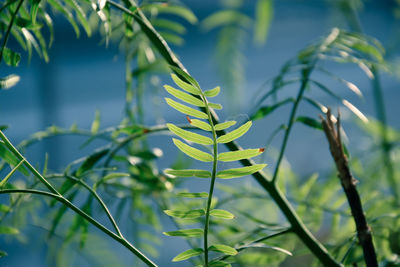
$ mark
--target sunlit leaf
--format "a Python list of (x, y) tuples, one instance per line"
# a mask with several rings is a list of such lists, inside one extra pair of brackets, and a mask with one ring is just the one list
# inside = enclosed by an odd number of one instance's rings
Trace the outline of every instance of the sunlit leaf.
[(237, 250), (232, 247), (226, 245), (220, 244), (215, 244), (213, 245), (212, 245), (208, 248), (209, 250), (218, 252), (223, 253), (227, 255), (234, 255), (238, 254)]
[(199, 95), (201, 95), (201, 93), (199, 89), (192, 85), (181, 80), (177, 75), (173, 74), (171, 74), (171, 76), (176, 85), (183, 89), (184, 90), (192, 94)]
[(203, 101), (193, 96), (176, 89), (168, 85), (164, 85), (164, 87), (167, 91), (169, 93), (179, 99), (187, 103), (200, 107), (204, 107), (205, 105)]
[(190, 119), (189, 121), (191, 125), (192, 125), (200, 129), (207, 131), (211, 131), (211, 127), (209, 123), (195, 119)]
[(173, 139), (174, 144), (184, 153), (189, 156), (195, 159), (206, 162), (209, 162), (213, 161), (213, 156), (208, 153), (202, 151), (185, 144), (182, 142), (176, 139)]
[(238, 128), (228, 133), (217, 138), (217, 142), (220, 143), (227, 143), (232, 141), (240, 137), (246, 133), (250, 128), (252, 125), (252, 121), (248, 121), (248, 122), (244, 124)]
[(290, 256), (293, 256), (293, 254), (289, 251), (285, 249), (278, 247), (274, 246), (270, 246), (263, 243), (252, 243), (252, 244), (239, 247), (242, 249), (255, 248), (261, 248), (270, 249), (286, 254)]
[(208, 103), (208, 105), (209, 107), (214, 109), (221, 110), (223, 108), (221, 104), (212, 103)]
[(252, 21), (250, 17), (236, 10), (229, 9), (225, 9), (225, 10), (218, 11), (209, 16), (203, 20), (202, 25), (204, 29), (208, 31), (209, 30), (222, 26), (235, 24), (241, 26), (247, 27), (251, 25)]
[(20, 81), (20, 77), (17, 75), (12, 74), (0, 79), (0, 89), (8, 89), (14, 86)]
[(189, 22), (193, 24), (197, 23), (197, 19), (194, 13), (189, 9), (183, 6), (167, 4), (168, 5), (160, 5), (158, 8), (158, 12), (162, 13), (166, 13), (175, 15), (179, 16), (183, 18)]
[(227, 122), (220, 123), (215, 125), (214, 127), (216, 131), (219, 131), (224, 130), (236, 124), (238, 122), (234, 121), (225, 121)]
[(76, 13), (77, 17), (79, 21), (83, 27), (86, 33), (90, 38), (91, 35), (91, 30), (90, 26), (86, 17), (86, 15), (82, 8), (76, 1), (77, 0), (64, 0), (66, 4), (73, 8), (73, 9)]
[(348, 101), (344, 99), (342, 101), (343, 105), (344, 105), (358, 117), (365, 123), (369, 121), (368, 120), (367, 118), (361, 111)]
[(213, 97), (217, 96), (220, 92), (220, 87), (218, 86), (212, 89), (208, 90), (207, 90), (203, 92), (206, 97)]
[(209, 178), (211, 177), (211, 173), (209, 171), (203, 170), (189, 169), (179, 170), (167, 169), (163, 171), (167, 174), (179, 177), (194, 177), (205, 178)]
[(212, 139), (208, 137), (185, 130), (178, 127), (172, 124), (168, 123), (167, 122), (167, 126), (169, 130), (178, 136), (188, 141), (189, 141), (200, 144), (208, 145), (212, 145), (213, 143)]
[(225, 170), (217, 172), (216, 177), (219, 178), (224, 179), (228, 179), (240, 177), (248, 175), (250, 175), (261, 170), (268, 165), (266, 164), (257, 164), (250, 166), (246, 167), (236, 168)]
[(198, 218), (205, 215), (205, 213), (204, 209), (196, 209), (194, 210), (185, 210), (187, 211), (181, 210), (164, 210), (164, 214), (165, 213), (170, 216), (173, 217), (184, 219), (193, 219)]
[(264, 152), (264, 149), (244, 149), (246, 150), (241, 150), (229, 152), (226, 152), (218, 154), (218, 160), (221, 161), (235, 161), (243, 159), (248, 159), (259, 155)]
[(194, 193), (185, 192), (181, 192), (177, 194), (178, 197), (189, 198), (208, 198), (208, 193), (204, 192)]
[(184, 114), (198, 118), (203, 119), (208, 119), (208, 117), (206, 113), (200, 111), (189, 107), (185, 105), (179, 103), (169, 98), (165, 98), (166, 101), (168, 105), (169, 105), (178, 111)]
[(202, 254), (205, 251), (201, 248), (193, 248), (195, 249), (190, 249), (179, 254), (175, 257), (174, 257), (172, 261), (174, 262), (186, 260), (192, 257), (194, 257)]
[(100, 128), (100, 112), (98, 111), (96, 111), (95, 116), (95, 118), (93, 122), (92, 121), (91, 129), (91, 133), (93, 134), (97, 134)]
[(204, 233), (203, 229), (183, 229), (185, 230), (180, 230), (165, 232), (163, 232), (164, 235), (171, 236), (188, 237), (198, 237), (203, 235)]
[(210, 211), (210, 215), (217, 218), (226, 219), (233, 219), (236, 217), (233, 214), (225, 210), (219, 209), (214, 209)]

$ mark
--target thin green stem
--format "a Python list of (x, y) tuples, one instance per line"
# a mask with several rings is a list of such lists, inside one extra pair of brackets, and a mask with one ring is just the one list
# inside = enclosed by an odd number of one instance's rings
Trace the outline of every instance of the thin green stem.
[(16, 15), (18, 14), (19, 10), (21, 7), (24, 1), (25, 0), (20, 0), (17, 7), (12, 16), (5, 35), (4, 38), (4, 39), (0, 52), (0, 64), (3, 58), (3, 52), (7, 44), (11, 31), (13, 25), (15, 20)]
[(62, 178), (64, 177), (80, 184), (88, 190), (95, 198), (99, 203), (103, 209), (110, 221), (117, 233), (120, 237), (124, 237), (123, 236), (116, 222), (108, 208), (104, 202), (100, 197), (95, 190), (94, 190), (85, 182), (81, 179), (72, 176), (60, 174), (55, 174), (53, 175), (47, 176), (47, 178)]
[(41, 195), (53, 198), (66, 206), (75, 212), (106, 234), (124, 246), (128, 249), (145, 263), (149, 266), (154, 267), (158, 266), (154, 263), (143, 254), (123, 237), (118, 235), (111, 231), (92, 217), (83, 211), (61, 195), (39, 190), (31, 189), (7, 189), (5, 190), (0, 190), (0, 194), (12, 194), (19, 193), (30, 194)]

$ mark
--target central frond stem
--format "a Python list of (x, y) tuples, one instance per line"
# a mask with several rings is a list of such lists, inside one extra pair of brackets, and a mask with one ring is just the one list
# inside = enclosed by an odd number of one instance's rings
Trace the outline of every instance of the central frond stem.
[(208, 197), (205, 217), (204, 234), (204, 255), (205, 267), (208, 267), (208, 233), (210, 221), (210, 212), (215, 182), (216, 178), (217, 162), (218, 151), (217, 140), (217, 136), (212, 118), (211, 113), (209, 109), (208, 103), (206, 98), (202, 91), (201, 92), (201, 97), (205, 104), (205, 108), (211, 128), (212, 133), (213, 145), (213, 165), (209, 193)]

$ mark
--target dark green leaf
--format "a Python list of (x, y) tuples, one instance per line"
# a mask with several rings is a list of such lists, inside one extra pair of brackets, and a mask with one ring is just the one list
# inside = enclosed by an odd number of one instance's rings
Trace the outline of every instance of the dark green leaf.
[(208, 193), (204, 192), (194, 193), (185, 192), (181, 192), (177, 194), (178, 197), (189, 198), (208, 198)]
[(322, 125), (320, 122), (312, 118), (303, 116), (300, 116), (296, 118), (296, 122), (300, 122), (308, 126), (319, 130), (323, 130)]
[(0, 251), (0, 258), (3, 257), (8, 256), (8, 254), (4, 251)]
[(16, 67), (19, 65), (20, 59), (20, 54), (12, 51), (12, 50), (9, 49), (5, 47), (4, 46), (2, 56), (6, 64), (10, 66)]
[(2, 234), (15, 235), (20, 233), (20, 231), (16, 228), (8, 226), (0, 226), (0, 235)]
[[(11, 153), (8, 149), (6, 149), (4, 145), (0, 143), (0, 158), (1, 158), (5, 161), (12, 166), (17, 166), (20, 162), (20, 160), (13, 155), (15, 154)], [(29, 173), (27, 169), (22, 165), (17, 169), (26, 176), (29, 176)]]
[(105, 148), (97, 151), (86, 158), (82, 164), (76, 172), (76, 176), (78, 176), (78, 177), (83, 174), (87, 171), (92, 169), (94, 165), (106, 155), (108, 154), (109, 148)]
[(281, 106), (285, 105), (285, 104), (293, 102), (293, 98), (288, 98), (286, 99), (281, 101), (275, 104), (268, 106), (264, 106), (260, 108), (251, 116), (251, 120), (255, 120), (264, 118), (265, 117)]

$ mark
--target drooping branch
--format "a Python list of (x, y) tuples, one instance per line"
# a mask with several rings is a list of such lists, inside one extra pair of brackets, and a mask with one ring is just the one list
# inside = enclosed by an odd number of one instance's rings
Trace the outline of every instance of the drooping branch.
[(340, 181), (347, 198), (355, 223), (359, 242), (362, 247), (365, 261), (368, 267), (378, 267), (377, 259), (373, 243), (371, 228), (368, 226), (366, 218), (363, 211), (361, 199), (356, 187), (357, 181), (352, 175), (348, 165), (348, 160), (344, 152), (342, 145), (340, 133), (341, 126), (340, 123), (340, 114), (338, 114), (336, 129), (331, 119), (331, 113), (329, 109), (325, 120), (321, 115), (322, 126), (328, 141), (331, 153), (336, 165), (339, 175)]

